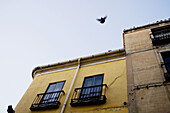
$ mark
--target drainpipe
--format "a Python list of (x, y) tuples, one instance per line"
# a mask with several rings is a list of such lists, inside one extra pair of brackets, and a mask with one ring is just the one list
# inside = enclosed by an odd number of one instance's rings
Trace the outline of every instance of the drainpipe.
[(67, 96), (61, 111), (60, 113), (63, 113), (65, 109), (65, 107), (67, 103), (69, 97), (73, 86), (77, 75), (80, 67), (80, 57), (78, 60), (78, 64), (76, 72), (71, 85)]

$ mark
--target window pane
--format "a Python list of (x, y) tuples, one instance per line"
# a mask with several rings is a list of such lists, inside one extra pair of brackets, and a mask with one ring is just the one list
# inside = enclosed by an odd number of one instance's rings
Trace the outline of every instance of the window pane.
[(170, 57), (166, 58), (165, 57), (164, 61), (166, 65), (167, 71), (170, 72)]
[(58, 82), (57, 84), (56, 82), (56, 86), (54, 90), (55, 91), (61, 91), (65, 82)]
[(101, 76), (94, 76), (93, 82), (93, 86), (97, 85), (101, 85), (103, 81), (103, 75), (99, 75)]
[(50, 85), (47, 91), (46, 90), (47, 93), (52, 92), (54, 91), (56, 84), (50, 84)]
[(168, 72), (170, 72), (170, 52), (163, 52), (161, 53), (164, 61), (164, 63)]
[[(98, 85), (102, 85), (103, 81), (103, 75), (98, 75), (100, 76), (96, 76), (94, 77), (93, 86)], [(93, 92), (93, 96), (100, 96), (102, 93), (102, 86), (96, 86), (98, 87), (94, 87), (93, 90), (94, 94)]]
[(92, 86), (92, 82), (93, 78), (91, 77), (89, 78), (85, 78), (85, 81), (83, 87), (85, 87)]

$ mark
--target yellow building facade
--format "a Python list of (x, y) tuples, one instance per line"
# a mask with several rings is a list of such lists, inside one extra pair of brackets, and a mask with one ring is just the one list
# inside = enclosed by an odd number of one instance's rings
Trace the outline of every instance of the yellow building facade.
[(15, 113), (88, 113), (111, 113), (115, 112), (120, 113), (128, 113), (127, 100), (127, 85), (126, 66), (125, 49), (121, 49), (119, 50), (111, 51), (104, 53), (100, 54), (68, 61), (49, 65), (36, 67), (32, 73), (33, 80), (26, 92), (17, 105), (15, 109)]

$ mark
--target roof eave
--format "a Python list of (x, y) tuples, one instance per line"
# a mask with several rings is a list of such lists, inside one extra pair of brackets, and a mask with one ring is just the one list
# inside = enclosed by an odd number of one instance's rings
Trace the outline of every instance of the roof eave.
[(42, 66), (38, 66), (33, 69), (32, 74), (32, 78), (34, 78), (34, 75), (36, 71), (43, 69), (52, 67), (60, 65), (68, 64), (69, 63), (76, 62), (79, 60), (77, 59), (85, 60), (93, 58), (102, 56), (112, 54), (121, 52), (125, 51), (124, 47), (123, 49), (120, 49), (112, 51), (99, 54), (89, 56), (80, 58), (77, 58), (72, 60), (61, 62), (56, 63), (54, 64), (50, 64)]

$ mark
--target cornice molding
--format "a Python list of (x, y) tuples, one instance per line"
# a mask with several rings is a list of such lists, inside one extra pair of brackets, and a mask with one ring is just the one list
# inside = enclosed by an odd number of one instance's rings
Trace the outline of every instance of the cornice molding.
[[(43, 72), (39, 72), (34, 75), (34, 77), (47, 74), (58, 72), (69, 70), (78, 68), (77, 67), (77, 65), (70, 67), (61, 69), (51, 70), (47, 70)], [(85, 67), (99, 64), (111, 62), (125, 59), (125, 57), (119, 57), (121, 58), (112, 59), (98, 62), (86, 64), (85, 65), (81, 65), (81, 67)]]
[(126, 34), (134, 32), (141, 30), (148, 29), (150, 29), (161, 26), (168, 25), (170, 24), (170, 18), (168, 19), (157, 21), (154, 23), (149, 24), (137, 27), (133, 26), (135, 27), (129, 29), (125, 29), (123, 30), (124, 34)]

